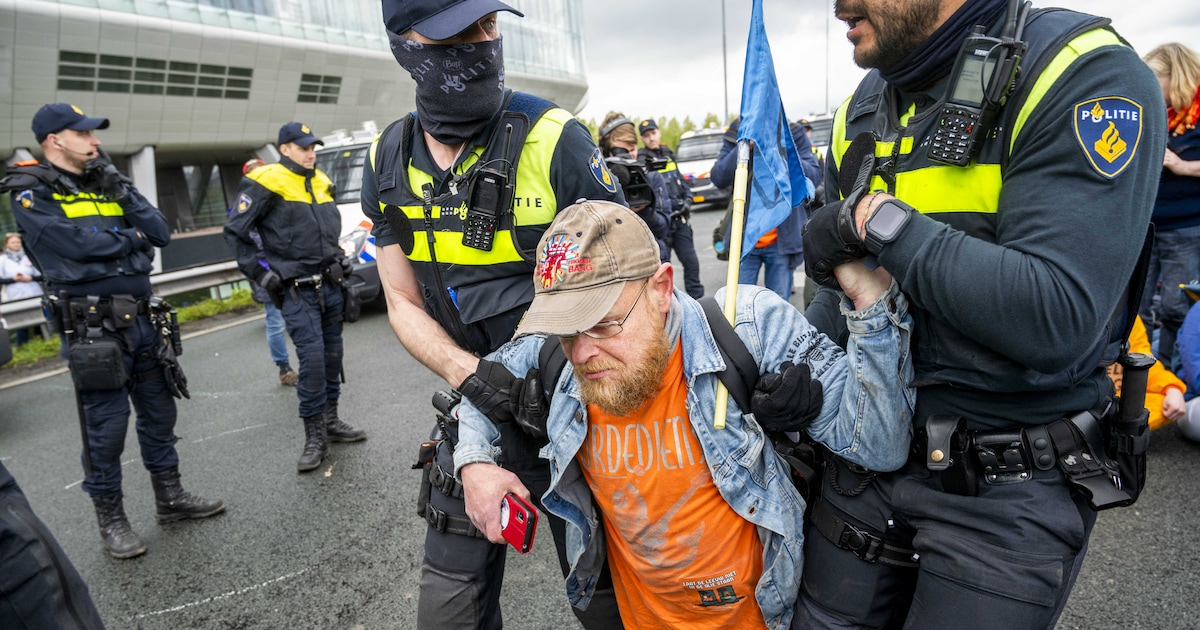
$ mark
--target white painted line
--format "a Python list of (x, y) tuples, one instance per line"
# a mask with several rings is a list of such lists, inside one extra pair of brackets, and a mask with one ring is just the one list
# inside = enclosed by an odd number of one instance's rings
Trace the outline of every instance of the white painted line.
[(193, 440), (192, 443), (199, 443), (207, 440), (216, 438), (248, 430), (269, 426), (268, 422), (256, 425), (253, 425), (223, 432), (214, 435)]
[(130, 619), (137, 620), (179, 611), (187, 608), (209, 603), (248, 593), (270, 585), (279, 582), (298, 576), (310, 570), (308, 567), (299, 571), (284, 575), (267, 581), (260, 584), (235, 590), (219, 595), (207, 598), (161, 610), (140, 614)]
[[(79, 485), (85, 480), (81, 479), (64, 487), (64, 491), (77, 485)], [(121, 466), (123, 467), (136, 461), (138, 461), (138, 458), (132, 458), (121, 462)]]

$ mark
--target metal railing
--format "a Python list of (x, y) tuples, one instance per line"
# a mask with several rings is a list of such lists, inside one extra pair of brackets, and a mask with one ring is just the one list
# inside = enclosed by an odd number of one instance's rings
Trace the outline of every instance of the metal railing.
[[(219, 263), (152, 275), (150, 277), (155, 294), (165, 297), (243, 280), (245, 276), (238, 270), (236, 261), (231, 260)], [(45, 322), (40, 297), (36, 297), (0, 304), (0, 316), (3, 316), (9, 330), (38, 326)]]

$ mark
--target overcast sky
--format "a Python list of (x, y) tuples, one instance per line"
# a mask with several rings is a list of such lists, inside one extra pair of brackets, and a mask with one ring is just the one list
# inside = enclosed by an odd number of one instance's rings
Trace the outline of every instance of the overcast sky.
[[(722, 0), (585, 0), (584, 25), (588, 63), (589, 97), (580, 117), (600, 120), (611, 109), (633, 116), (690, 117), (699, 124), (707, 113), (725, 114), (722, 60)], [(764, 18), (787, 114), (792, 120), (835, 108), (855, 87), (865, 72), (853, 64), (845, 24), (832, 18), (832, 0), (764, 0)], [(1116, 29), (1142, 54), (1162, 43), (1177, 40), (1200, 52), (1200, 3), (1195, 0), (1043, 0), (1034, 6), (1061, 6), (1111, 18)], [(736, 115), (739, 105), (751, 0), (725, 0), (729, 112)]]

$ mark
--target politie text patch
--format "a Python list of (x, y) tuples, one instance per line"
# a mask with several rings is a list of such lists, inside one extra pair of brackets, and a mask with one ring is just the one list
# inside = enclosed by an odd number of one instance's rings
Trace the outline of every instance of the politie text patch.
[(1077, 138), (1088, 160), (1098, 173), (1111, 179), (1120, 174), (1131, 162), (1137, 150), (1143, 129), (1143, 106), (1125, 97), (1111, 96), (1086, 100), (1074, 106), (1074, 127)]

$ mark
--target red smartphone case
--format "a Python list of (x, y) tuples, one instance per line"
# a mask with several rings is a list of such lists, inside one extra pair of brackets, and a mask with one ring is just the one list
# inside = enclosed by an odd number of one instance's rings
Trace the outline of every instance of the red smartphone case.
[(501, 524), (503, 537), (520, 553), (528, 553), (532, 547), (538, 516), (536, 509), (514, 494), (508, 492), (503, 501), (501, 507)]

